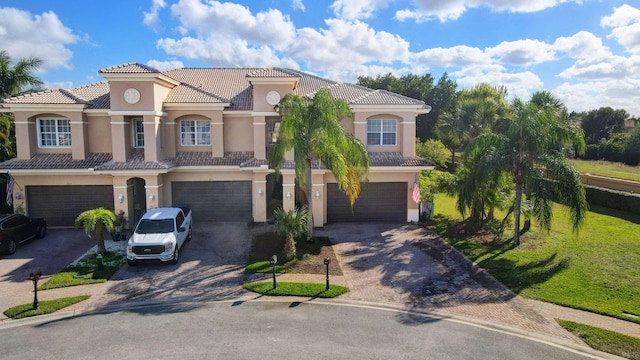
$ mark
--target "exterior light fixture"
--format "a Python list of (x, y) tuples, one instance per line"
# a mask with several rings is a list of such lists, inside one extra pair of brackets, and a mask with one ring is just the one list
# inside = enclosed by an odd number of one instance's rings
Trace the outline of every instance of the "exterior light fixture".
[(124, 197), (124, 195), (123, 194), (119, 194), (117, 198), (120, 203), (123, 203)]
[(148, 197), (151, 202), (153, 202), (155, 198), (154, 194), (150, 194), (149, 197)]
[(315, 193), (315, 198), (318, 199), (320, 198), (320, 193), (321, 192), (317, 191)]
[(22, 193), (20, 192), (16, 192), (15, 195), (16, 199), (22, 199)]
[(258, 193), (259, 196), (262, 196), (263, 195), (263, 191), (262, 188), (259, 188)]
[(287, 192), (287, 196), (286, 194), (287, 200), (291, 200), (292, 196), (291, 192)]

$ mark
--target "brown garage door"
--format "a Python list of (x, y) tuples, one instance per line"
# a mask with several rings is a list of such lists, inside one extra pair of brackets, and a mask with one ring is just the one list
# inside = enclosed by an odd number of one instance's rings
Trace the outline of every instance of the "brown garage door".
[(248, 222), (252, 217), (251, 181), (223, 181), (205, 182), (172, 182), (172, 201), (175, 206), (187, 206), (191, 207), (193, 219), (197, 221), (235, 221)]
[(27, 186), (26, 189), (29, 215), (35, 217), (40, 217), (44, 218), (49, 226), (73, 226), (76, 217), (83, 211), (100, 207), (108, 208), (113, 210), (114, 206), (113, 201), (113, 190), (111, 185), (88, 185), (78, 186)]
[(359, 198), (356, 202), (352, 211), (348, 199), (338, 188), (337, 184), (328, 184), (327, 205), (327, 222), (406, 222), (407, 216), (407, 182), (401, 182), (399, 183), (366, 183), (362, 184), (362, 190)]

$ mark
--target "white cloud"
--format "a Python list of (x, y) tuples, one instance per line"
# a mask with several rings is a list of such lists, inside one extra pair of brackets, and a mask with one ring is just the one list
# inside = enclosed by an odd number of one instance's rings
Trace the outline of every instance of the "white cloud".
[(442, 47), (428, 49), (415, 54), (413, 57), (415, 62), (418, 64), (429, 66), (446, 67), (459, 67), (482, 66), (488, 66), (492, 64), (490, 56), (485, 53), (480, 49), (463, 45), (446, 48), (440, 48)]
[(600, 59), (596, 61), (590, 60), (578, 60), (570, 67), (559, 74), (560, 77), (569, 78), (592, 79), (624, 79), (628, 77), (636, 77), (640, 69), (640, 55), (634, 55), (629, 57), (617, 56), (612, 55), (606, 58)]
[(398, 10), (396, 13), (396, 18), (401, 21), (413, 19), (418, 22), (422, 22), (432, 20), (437, 18), (442, 22), (458, 19), (465, 11), (475, 8), (485, 7), (497, 12), (503, 12), (526, 13), (540, 11), (557, 5), (565, 2), (574, 1), (580, 4), (583, 0), (476, 0), (413, 0), (413, 8)]
[(488, 83), (494, 86), (504, 86), (507, 88), (509, 97), (519, 97), (525, 99), (529, 97), (533, 92), (542, 88), (543, 83), (539, 76), (529, 71), (514, 73), (509, 73), (501, 71), (490, 71), (478, 73), (474, 72), (469, 73), (464, 71), (460, 71), (449, 74), (457, 81), (458, 85), (465, 88), (469, 88), (481, 83)]
[(283, 49), (290, 45), (295, 37), (295, 27), (288, 17), (284, 15), (278, 10), (271, 9), (263, 12), (259, 12), (254, 16), (248, 8), (239, 4), (210, 1), (203, 3), (199, 0), (181, 0), (176, 4), (172, 5), (171, 12), (180, 19), (182, 29), (193, 30), (199, 38), (205, 40), (212, 37), (218, 38), (223, 37), (234, 40), (242, 40), (252, 44), (267, 45), (278, 50)]
[(169, 61), (150, 60), (145, 64), (152, 67), (158, 70), (163, 71), (179, 68), (183, 68), (184, 64), (180, 61), (175, 60)]
[(640, 98), (640, 79), (634, 78), (628, 78), (619, 80), (594, 81), (584, 82), (576, 84), (569, 83), (565, 83), (552, 90), (567, 106), (570, 111), (586, 111), (606, 106), (618, 109), (624, 109), (636, 116), (640, 115), (640, 104), (636, 99)]
[(33, 15), (26, 11), (6, 7), (0, 9), (0, 43), (13, 60), (34, 56), (43, 60), (43, 70), (50, 68), (72, 68), (70, 61), (73, 55), (72, 51), (68, 49), (67, 45), (76, 43), (79, 39), (69, 28), (65, 27), (54, 12), (46, 12), (39, 15)]
[(292, 0), (292, 4), (291, 5), (292, 9), (296, 10), (305, 11), (305, 6), (302, 0)]
[(159, 23), (159, 11), (167, 6), (164, 0), (152, 0), (152, 6), (149, 12), (144, 12), (143, 17), (143, 23), (147, 26), (156, 31), (157, 31)]
[(52, 82), (44, 81), (43, 88), (48, 89), (68, 89), (73, 87), (73, 83), (70, 81), (66, 81)]
[(581, 31), (569, 37), (563, 37), (557, 38), (552, 47), (557, 51), (566, 53), (569, 57), (577, 59), (600, 59), (609, 57), (611, 54), (609, 48), (603, 45), (602, 40), (591, 33), (585, 31)]
[(600, 24), (604, 27), (611, 27), (613, 28), (608, 38), (612, 38), (625, 47), (628, 52), (635, 53), (640, 53), (640, 9), (634, 8), (625, 4), (615, 9), (613, 14), (602, 19)]
[(516, 65), (525, 67), (553, 60), (555, 59), (555, 54), (551, 45), (537, 40), (523, 39), (525, 40), (520, 40), (508, 42), (505, 41), (494, 47), (486, 49), (486, 52), (490, 55), (498, 58), (501, 63)]
[(388, 4), (390, 0), (335, 0), (331, 6), (336, 16), (341, 19), (348, 20), (353, 20), (370, 18), (377, 9), (385, 8)]

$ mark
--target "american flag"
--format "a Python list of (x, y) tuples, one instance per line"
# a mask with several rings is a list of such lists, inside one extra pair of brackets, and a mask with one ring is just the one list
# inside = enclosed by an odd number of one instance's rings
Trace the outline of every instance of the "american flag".
[(415, 203), (420, 203), (420, 195), (419, 182), (419, 178), (417, 174), (416, 173), (412, 190), (412, 198)]
[(7, 181), (6, 190), (6, 202), (8, 206), (12, 206), (13, 201), (13, 197), (14, 179), (11, 175), (7, 173), (7, 177), (8, 177)]

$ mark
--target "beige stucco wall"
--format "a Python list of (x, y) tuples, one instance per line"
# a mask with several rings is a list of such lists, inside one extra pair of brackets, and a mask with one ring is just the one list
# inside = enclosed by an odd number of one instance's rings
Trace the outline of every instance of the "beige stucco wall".
[(266, 96), (268, 92), (273, 91), (277, 91), (282, 99), (286, 94), (293, 92), (293, 82), (285, 84), (253, 84), (253, 111), (262, 112), (274, 112), (274, 105), (268, 104), (266, 100)]
[(112, 143), (110, 117), (106, 116), (87, 116), (88, 128), (88, 148), (90, 153), (111, 153), (112, 149)]
[(412, 112), (399, 112), (387, 113), (365, 112), (354, 112), (353, 129), (354, 136), (360, 140), (366, 145), (367, 133), (366, 122), (370, 119), (391, 119), (396, 120), (397, 141), (395, 146), (367, 146), (368, 151), (385, 152), (397, 151), (401, 152), (404, 157), (415, 156), (415, 139), (416, 123), (415, 125), (416, 114)]
[[(154, 85), (152, 82), (130, 81), (110, 81), (110, 100), (111, 110), (118, 111), (150, 111), (155, 109), (156, 98), (154, 94)], [(129, 88), (135, 88), (141, 93), (140, 100), (135, 104), (129, 104), (124, 99), (124, 91)]]
[(254, 131), (253, 120), (250, 116), (246, 118), (242, 117), (226, 117), (224, 120), (224, 150), (237, 152), (242, 151), (254, 151)]

